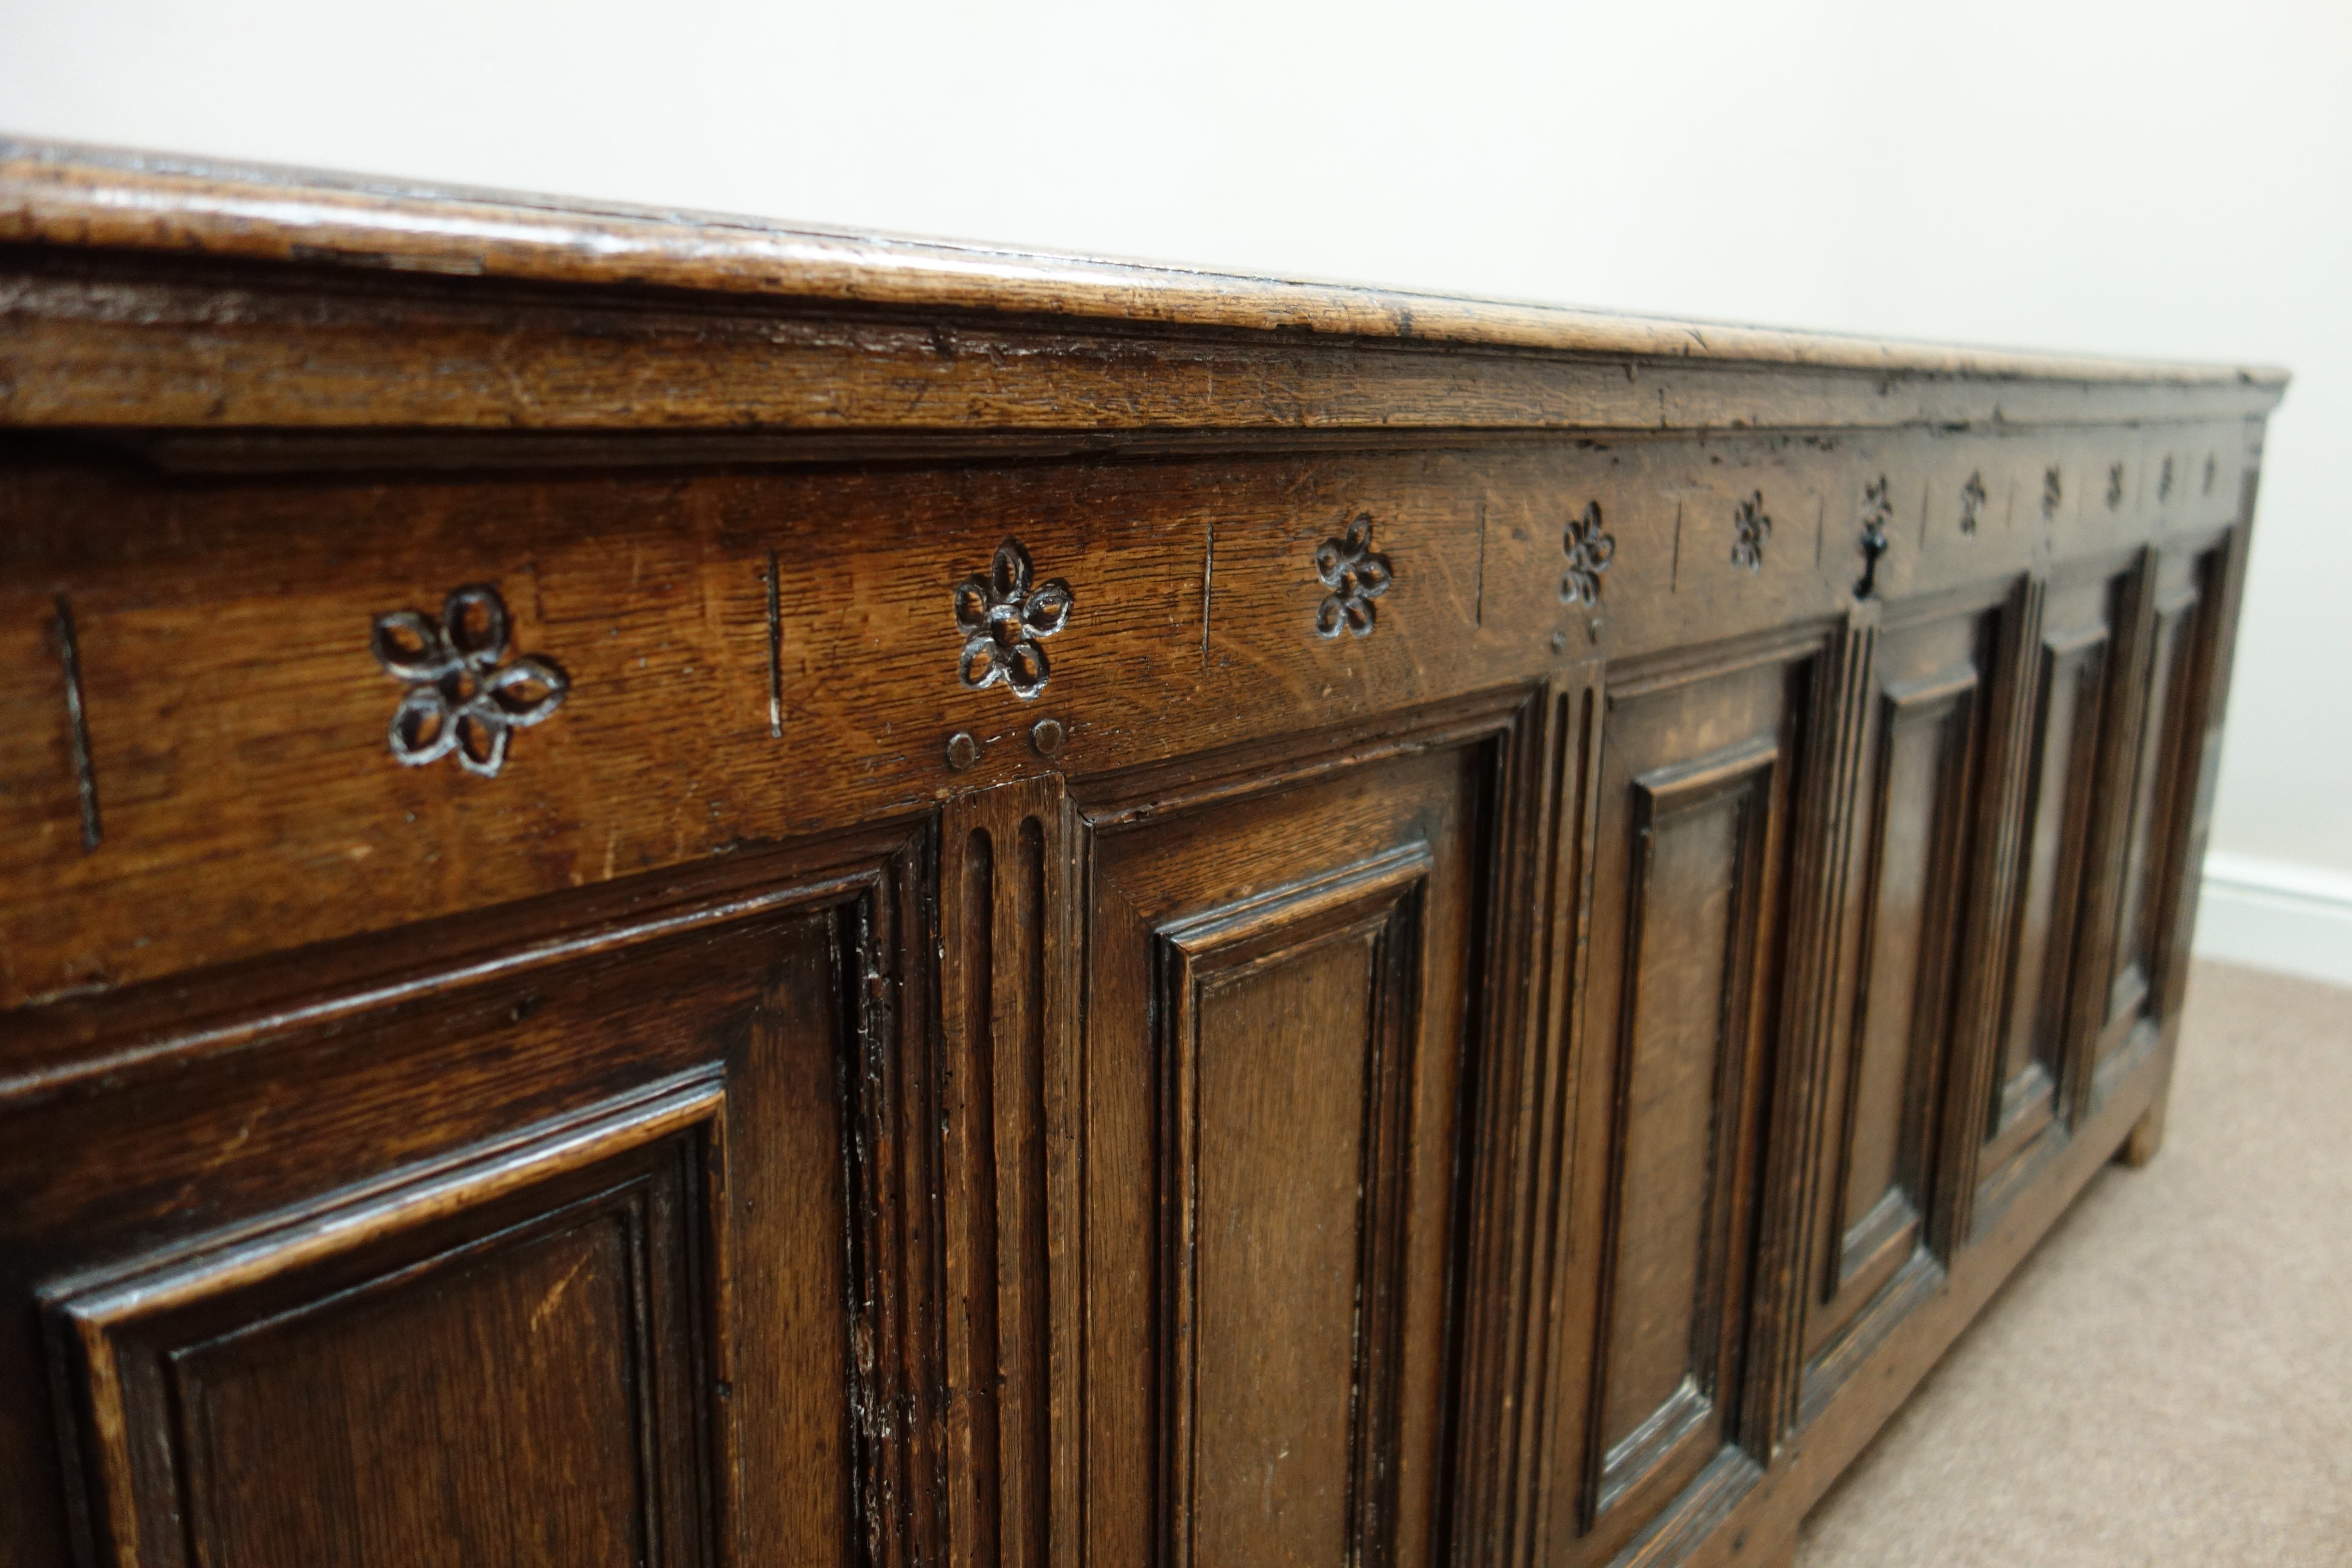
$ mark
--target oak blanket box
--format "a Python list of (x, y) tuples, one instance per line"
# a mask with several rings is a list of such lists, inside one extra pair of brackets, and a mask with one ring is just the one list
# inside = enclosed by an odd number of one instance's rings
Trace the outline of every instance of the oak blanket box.
[(1776, 1563), (1803, 1515), (2103, 1162), (2159, 1142), (2273, 373), (1951, 350), (1250, 279), (10, 142), (0, 167), (0, 1565), (514, 1564), (999, 1568)]

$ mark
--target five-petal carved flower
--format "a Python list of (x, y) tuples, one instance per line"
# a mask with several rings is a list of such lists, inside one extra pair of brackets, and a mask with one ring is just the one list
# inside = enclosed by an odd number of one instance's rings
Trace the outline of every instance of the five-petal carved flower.
[(1773, 521), (1764, 512), (1762, 497), (1759, 490), (1738, 502), (1735, 513), (1735, 538), (1729, 555), (1730, 563), (1753, 574), (1760, 573), (1764, 544), (1770, 535)]
[(557, 666), (539, 657), (524, 657), (507, 663), (509, 624), (507, 609), (494, 587), (472, 584), (449, 594), (440, 620), (410, 609), (376, 616), (371, 643), (374, 656), (388, 673), (409, 685), (390, 722), (388, 741), (393, 756), (404, 765), (423, 766), (454, 752), (464, 769), (485, 777), (495, 777), (504, 766), (511, 731), (541, 722), (557, 710), (568, 692), (568, 679)]
[(1961, 510), (1959, 526), (1962, 532), (1971, 534), (1976, 532), (1981, 516), (1989, 500), (1989, 493), (1983, 480), (1980, 470), (1972, 471), (1960, 494)]
[(1602, 515), (1598, 501), (1591, 501), (1578, 518), (1570, 520), (1564, 529), (1563, 548), (1569, 561), (1559, 586), (1560, 602), (1568, 605), (1583, 604), (1597, 607), (1601, 594), (1600, 574), (1605, 572), (1613, 554), (1614, 538), (1602, 531)]
[(957, 626), (966, 639), (959, 668), (963, 686), (977, 691), (1003, 680), (1019, 699), (1034, 699), (1050, 678), (1047, 656), (1038, 641), (1062, 631), (1076, 603), (1067, 582), (1056, 579), (1032, 586), (1033, 565), (1023, 545), (1009, 537), (996, 549), (987, 574), (966, 579), (953, 593)]
[(1393, 578), (1387, 557), (1371, 550), (1372, 520), (1368, 512), (1349, 522), (1340, 537), (1327, 539), (1316, 548), (1315, 562), (1318, 576), (1329, 591), (1318, 608), (1316, 625), (1318, 635), (1328, 639), (1339, 637), (1344, 628), (1360, 637), (1370, 636), (1377, 618), (1373, 600), (1387, 593)]

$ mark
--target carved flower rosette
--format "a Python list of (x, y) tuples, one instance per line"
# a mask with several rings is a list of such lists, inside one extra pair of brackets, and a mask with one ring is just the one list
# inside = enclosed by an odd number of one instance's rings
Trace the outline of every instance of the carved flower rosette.
[(1601, 598), (1601, 579), (1613, 556), (1615, 538), (1603, 531), (1601, 509), (1598, 501), (1592, 501), (1565, 525), (1562, 542), (1567, 564), (1559, 584), (1559, 599), (1564, 605), (1580, 604), (1597, 608)]
[(524, 657), (507, 662), (510, 626), (507, 609), (494, 587), (471, 584), (449, 594), (440, 620), (410, 609), (376, 616), (371, 649), (384, 671), (409, 686), (393, 715), (388, 732), (389, 750), (403, 765), (424, 766), (453, 753), (466, 771), (494, 778), (505, 765), (511, 731), (541, 722), (557, 711), (568, 691), (568, 680), (559, 668), (542, 658)]
[(1347, 524), (1341, 536), (1325, 540), (1316, 548), (1315, 564), (1318, 579), (1328, 591), (1317, 608), (1316, 631), (1323, 638), (1336, 638), (1345, 630), (1361, 637), (1371, 634), (1378, 612), (1372, 601), (1386, 594), (1393, 579), (1388, 557), (1372, 550), (1372, 519), (1362, 513)]
[(1959, 529), (1965, 534), (1975, 534), (1989, 500), (1989, 493), (1980, 470), (1971, 472), (1960, 493), (1960, 510)]
[(954, 592), (956, 623), (965, 640), (959, 668), (962, 686), (976, 691), (1002, 682), (1024, 701), (1040, 695), (1050, 677), (1049, 660), (1040, 641), (1063, 630), (1076, 604), (1068, 583), (1058, 578), (1033, 585), (1033, 565), (1023, 545), (1009, 538), (996, 549), (986, 574), (967, 578)]
[(1752, 574), (1760, 574), (1763, 563), (1763, 550), (1772, 530), (1772, 519), (1765, 512), (1762, 495), (1759, 490), (1737, 503), (1734, 513), (1734, 540), (1729, 553), (1729, 563)]

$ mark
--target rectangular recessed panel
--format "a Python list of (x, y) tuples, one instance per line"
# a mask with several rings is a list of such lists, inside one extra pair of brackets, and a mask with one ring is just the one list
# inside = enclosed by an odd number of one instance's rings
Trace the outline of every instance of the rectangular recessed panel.
[(1363, 936), (1322, 946), (1209, 990), (1200, 1000), (1196, 1476), (1198, 1563), (1302, 1568), (1330, 1563), (1346, 1535), (1359, 1264), (1367, 1053), (1370, 1042), (1372, 943)]
[(2002, 1053), (1990, 1115), (1990, 1147), (1980, 1168), (1988, 1174), (2053, 1121), (2063, 1073), (2063, 1040), (2077, 891), (2103, 694), (2107, 610), (2104, 590), (2094, 603), (2074, 606), (2070, 625), (2058, 623), (2062, 602), (2053, 595), (2042, 651), (2043, 671), (2015, 922)]
[(567, 1228), (341, 1303), (331, 1304), (173, 1354), (197, 1531), (219, 1568), (315, 1568), (316, 1563), (405, 1565), (451, 1561), (459, 1549), (478, 1561), (622, 1567), (640, 1561), (638, 1459), (633, 1440), (634, 1286), (637, 1248), (622, 1215), (606, 1211)]
[(2061, 858), (2064, 846), (2065, 805), (2078, 749), (2075, 743), (2091, 665), (2097, 648), (2059, 655), (2048, 668), (2045, 679), (2030, 828), (2003, 1060), (2002, 1084), (2014, 1084), (2032, 1067), (2042, 1065), (2048, 1033), (2058, 1020), (2049, 997), (2053, 961), (2063, 971), (2064, 954), (2052, 952)]
[(2159, 606), (2145, 700), (2123, 882), (2116, 956), (2116, 1004), (2124, 1004), (2123, 987), (2144, 993), (2147, 970), (2147, 942), (2154, 924), (2147, 906), (2160, 796), (2166, 784), (2167, 740), (2175, 740), (2173, 696), (2189, 641), (2186, 634), (2194, 600)]
[(708, 1559), (712, 1507), (728, 1488), (712, 1465), (720, 1441), (708, 1377), (721, 1325), (722, 1223), (711, 1181), (723, 1148), (721, 1090), (708, 1080), (625, 1100), (551, 1126), (526, 1144), (341, 1207), (316, 1210), (280, 1231), (213, 1248), (53, 1304), (53, 1326), (76, 1349), (92, 1468), (89, 1529), (121, 1568), (410, 1568), (416, 1564), (682, 1565)]
[[(158, 1002), (162, 1030), (250, 1029), (31, 1110), (38, 1134), (0, 1148), (0, 1238), (20, 1320), (47, 1323), (1, 1372), (0, 1446), (22, 1486), (0, 1516), (43, 1564), (331, 1563), (481, 1550), (467, 1561), (701, 1563), (714, 1531), (739, 1554), (776, 1540), (839, 1568), (867, 1541), (886, 1565), (930, 1524), (940, 1457), (933, 1431), (899, 1415), (931, 1398), (941, 1317), (923, 1247), (939, 1235), (925, 1055), (897, 1048), (898, 976), (921, 959), (894, 934), (911, 866), (859, 850), (825, 862), (751, 853), (627, 919), (591, 924), (597, 904), (541, 911), (530, 946), (498, 946), (482, 931), (417, 949), (388, 994), (332, 955), (308, 954), (256, 997), (250, 973), (212, 978)], [(807, 889), (818, 872), (847, 864), (855, 881)], [(691, 1398), (707, 1415), (663, 1414)]]
[(2152, 998), (2178, 881), (2167, 859), (2180, 853), (2176, 838), (2183, 829), (2191, 732), (2200, 724), (2195, 668), (2206, 618), (2200, 609), (2204, 560), (2177, 552), (2161, 559), (2157, 574), (2151, 643), (2134, 754), (2134, 782), (2104, 1011), (2097, 1037), (2091, 1099), (2100, 1102), (2156, 1037), (2148, 1021), (2158, 1008)]
[(1846, 1105), (1836, 1282), (1843, 1286), (1880, 1262), (1887, 1244), (1909, 1233), (1924, 1208), (1931, 1085), (1940, 1037), (1959, 865), (1958, 838), (1965, 826), (1964, 770), (1969, 760), (1974, 671), (1966, 668), (1948, 679), (1890, 694), (1884, 702), (1865, 921), (1864, 967)]
[(1390, 1547), (1402, 1249), (1418, 920), (1429, 859), (1417, 847), (1185, 921), (1160, 937), (1172, 992), (1168, 1056), (1175, 1088), (1171, 1273), (1177, 1284), (1170, 1326), (1174, 1496), (1184, 1520), (1178, 1555), (1193, 1564), (1262, 1563), (1288, 1568), (1383, 1557)]
[(1621, 1040), (1615, 1193), (1601, 1353), (1597, 1510), (1602, 1512), (1653, 1476), (1688, 1469), (1721, 1443), (1729, 1389), (1726, 1324), (1742, 1218), (1737, 1211), (1744, 1080), (1752, 1027), (1767, 828), (1776, 750), (1754, 742), (1727, 753), (1654, 771), (1638, 779), (1629, 919), (1630, 999)]
[(1602, 1442), (1613, 1448), (1672, 1399), (1692, 1375), (1706, 1226), (1712, 1147), (1731, 959), (1743, 796), (1727, 795), (1654, 827), (1642, 902), (1633, 1034), (1628, 1053), (1619, 1240), (1608, 1352)]
[[(1560, 1277), (1550, 1353), (1544, 1513), (1529, 1520), (1528, 1561), (1581, 1564), (1648, 1560), (1725, 1498), (1700, 1480), (1754, 1443), (1752, 1258), (1759, 1242), (1759, 1117), (1778, 1055), (1787, 896), (1781, 872), (1823, 644), (1794, 634), (1612, 672), (1592, 778), (1589, 940), (1569, 1020), (1571, 1132), (1565, 1143)], [(1759, 1465), (1742, 1458), (1734, 1492), (1751, 1485)]]
[(1449, 1449), (1459, 1331), (1458, 1215), (1484, 1150), (1464, 1141), (1481, 993), (1498, 961), (1481, 941), (1496, 746), (1485, 741), (1363, 757), (1260, 786), (1218, 773), (1076, 801), (1085, 817), (1083, 1341), (1074, 1344), (1087, 1561), (1192, 1568), (1426, 1563), (1444, 1554), (1456, 1467)]
[(1869, 961), (1854, 1069), (1844, 1207), (1848, 1228), (1903, 1177), (1904, 1105), (1921, 981), (1920, 966), (1938, 826), (1938, 789), (1949, 740), (1950, 710), (1891, 716), (1885, 742), (1885, 780), (1870, 925)]
[(1972, 823), (1978, 813), (1979, 690), (1999, 628), (1995, 614), (1979, 608), (1899, 626), (1874, 643), (1860, 731), (1845, 931), (1851, 933), (1852, 980), (1833, 992), (1809, 1246), (1798, 1419), (1808, 1422), (1940, 1275), (1928, 1247), (1941, 1079), (1952, 1016)]

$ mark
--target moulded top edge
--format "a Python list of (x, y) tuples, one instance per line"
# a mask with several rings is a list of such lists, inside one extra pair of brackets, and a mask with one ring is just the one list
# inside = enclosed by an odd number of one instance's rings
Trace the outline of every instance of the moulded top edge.
[(1664, 360), (1754, 363), (1911, 376), (2283, 387), (2288, 374), (2276, 368), (2152, 362), (1927, 344), (1215, 272), (1202, 268), (1038, 253), (937, 240), (801, 229), (752, 218), (455, 188), (0, 137), (0, 243), (133, 250), (611, 287), (673, 289), (815, 301), (1064, 317), (1082, 321), (1218, 328)]

